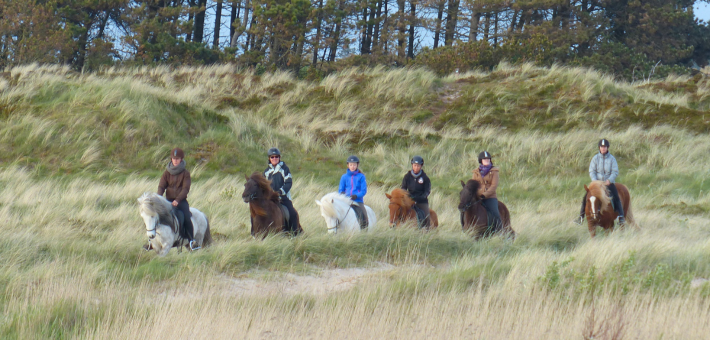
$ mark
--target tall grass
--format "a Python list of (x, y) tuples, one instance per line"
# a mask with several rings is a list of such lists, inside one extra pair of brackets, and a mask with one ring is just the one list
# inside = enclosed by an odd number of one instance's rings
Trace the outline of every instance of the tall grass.
[[(701, 338), (707, 331), (708, 287), (703, 280), (710, 278), (709, 201), (710, 137), (706, 134), (707, 78), (670, 77), (663, 82), (623, 83), (589, 69), (501, 65), (494, 70), (438, 78), (425, 69), (350, 69), (316, 82), (299, 81), (289, 73), (257, 75), (230, 67), (109, 69), (100, 74), (80, 75), (62, 67), (29, 66), (13, 69), (0, 80), (0, 219), (4, 222), (0, 242), (1, 338), (100, 338), (161, 336), (234, 338), (372, 338), (387, 334), (395, 337), (548, 338)], [(139, 250), (146, 235), (134, 201), (144, 192), (155, 190), (170, 148), (182, 145), (194, 180), (189, 201), (209, 217), (216, 244), (193, 254), (173, 251), (163, 259)], [(258, 242), (250, 237), (248, 209), (241, 199), (243, 175), (265, 168), (265, 150), (278, 146), (295, 176), (293, 196), (305, 233), (297, 238), (274, 236)], [(578, 211), (589, 162), (599, 138), (608, 138), (622, 171), (618, 180), (630, 188), (634, 213), (642, 229), (613, 232), (591, 240), (586, 229), (569, 223)], [(470, 178), (478, 152), (489, 150), (502, 171), (498, 198), (510, 207), (516, 241), (494, 238), (477, 242), (461, 232), (456, 204), (461, 181)], [(369, 233), (329, 236), (314, 200), (335, 189), (349, 154), (358, 154), (369, 184), (366, 202), (378, 214), (377, 228)], [(438, 212), (441, 226), (437, 232), (423, 233), (411, 227), (388, 229), (386, 192), (398, 186), (414, 154), (423, 156), (434, 187), (429, 204)], [(306, 287), (282, 289), (294, 275), (307, 278), (314, 285), (333, 284), (318, 278), (340, 268), (361, 268), (365, 274), (351, 279), (352, 288), (326, 293)]]

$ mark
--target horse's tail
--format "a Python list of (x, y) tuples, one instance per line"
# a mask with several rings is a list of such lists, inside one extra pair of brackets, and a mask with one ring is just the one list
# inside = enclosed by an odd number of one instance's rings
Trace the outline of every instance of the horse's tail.
[(202, 247), (210, 245), (214, 242), (213, 241), (210, 229), (210, 225), (209, 221), (206, 216), (205, 218), (207, 225), (205, 233), (203, 238)]
[(636, 230), (640, 230), (640, 227), (636, 222), (632, 212), (630, 194), (629, 196), (629, 200), (628, 207), (625, 213), (626, 222), (630, 225)]

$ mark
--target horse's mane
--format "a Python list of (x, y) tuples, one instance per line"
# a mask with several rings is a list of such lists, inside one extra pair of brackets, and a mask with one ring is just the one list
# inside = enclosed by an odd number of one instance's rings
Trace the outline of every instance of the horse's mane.
[(254, 181), (264, 194), (266, 199), (273, 201), (278, 204), (280, 203), (280, 198), (279, 194), (271, 189), (271, 181), (267, 180), (261, 172), (256, 171), (251, 175), (249, 179)]
[(481, 184), (477, 181), (472, 179), (470, 179), (463, 188), (471, 194), (475, 196), (478, 192), (480, 188)]
[(414, 202), (411, 198), (408, 192), (400, 188), (395, 188), (391, 193), (391, 197), (390, 202), (404, 207), (410, 207), (415, 204), (414, 203)]
[[(341, 209), (349, 209), (350, 205), (352, 205), (352, 200), (346, 196), (336, 192), (332, 192), (323, 196), (320, 201), (321, 202), (321, 206), (325, 214), (332, 218), (336, 218), (340, 216), (340, 214), (344, 214), (344, 211), (339, 212), (337, 208), (341, 206)], [(336, 202), (342, 203), (338, 205)]]
[(170, 226), (175, 229), (172, 213), (173, 208), (170, 202), (162, 196), (152, 192), (145, 192), (138, 200), (141, 211), (148, 213), (153, 213), (158, 216), (160, 223)]
[(592, 181), (588, 186), (589, 192), (592, 196), (596, 197), (601, 200), (602, 205), (602, 209), (605, 207), (610, 206), (610, 200), (611, 202), (610, 194), (606, 186), (603, 181)]

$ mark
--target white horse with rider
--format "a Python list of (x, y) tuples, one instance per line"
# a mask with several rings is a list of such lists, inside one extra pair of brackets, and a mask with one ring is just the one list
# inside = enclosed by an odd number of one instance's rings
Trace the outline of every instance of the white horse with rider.
[[(179, 233), (180, 227), (177, 215), (173, 208), (172, 203), (162, 196), (152, 192), (145, 192), (138, 200), (140, 214), (145, 223), (146, 231), (149, 241), (148, 250), (153, 249), (161, 256), (165, 256), (172, 247), (180, 247), (188, 245), (188, 240), (182, 239)], [(193, 207), (189, 207), (192, 215), (193, 234), (195, 240), (199, 246), (206, 246), (212, 243), (212, 240), (209, 223), (204, 213)]]
[[(342, 194), (336, 192), (332, 192), (323, 196), (320, 200), (315, 201), (320, 208), (321, 214), (325, 220), (328, 229), (328, 233), (336, 233), (342, 231), (349, 232), (362, 231), (355, 212), (351, 206), (353, 202), (351, 198)], [(368, 226), (365, 230), (370, 230), (376, 225), (376, 215), (372, 208), (365, 206), (368, 218)]]

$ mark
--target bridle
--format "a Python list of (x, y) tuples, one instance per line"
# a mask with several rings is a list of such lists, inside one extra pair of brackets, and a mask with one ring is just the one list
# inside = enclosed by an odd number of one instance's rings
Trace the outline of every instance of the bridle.
[(337, 223), (336, 224), (334, 227), (330, 228), (328, 228), (328, 232), (329, 231), (333, 230), (336, 234), (340, 224), (343, 222), (348, 215), (350, 210), (353, 210), (353, 208), (349, 206), (347, 211), (343, 219), (339, 220), (336, 218)]

